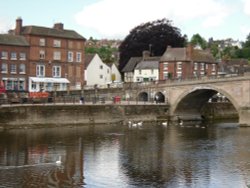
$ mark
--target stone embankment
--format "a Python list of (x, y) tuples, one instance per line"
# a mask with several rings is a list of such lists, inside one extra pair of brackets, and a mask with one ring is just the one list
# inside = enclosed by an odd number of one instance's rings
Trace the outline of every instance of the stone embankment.
[(71, 105), (31, 105), (9, 106), (0, 107), (0, 126), (2, 129), (15, 128), (34, 128), (47, 127), (81, 125), (99, 123), (112, 123), (125, 122), (129, 120), (138, 121), (156, 121), (158, 116), (167, 116), (168, 107), (165, 105), (117, 105), (119, 104), (111, 105), (80, 105)]

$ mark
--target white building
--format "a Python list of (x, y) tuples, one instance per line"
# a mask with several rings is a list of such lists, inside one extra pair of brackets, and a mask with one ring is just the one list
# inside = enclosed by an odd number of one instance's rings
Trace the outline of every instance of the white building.
[(121, 82), (122, 81), (121, 74), (118, 69), (115, 63), (114, 62), (111, 66), (111, 78), (112, 82)]
[(134, 70), (134, 76), (133, 81), (135, 82), (139, 82), (152, 81), (159, 80), (159, 61), (157, 60), (146, 60), (144, 61), (140, 61), (142, 62), (138, 63)]
[(92, 54), (90, 55), (86, 55), (85, 60), (85, 76), (86, 86), (94, 86), (96, 85), (100, 87), (106, 87), (108, 83), (109, 83), (112, 81), (111, 74), (111, 68), (104, 63), (103, 62), (97, 53), (93, 55)]

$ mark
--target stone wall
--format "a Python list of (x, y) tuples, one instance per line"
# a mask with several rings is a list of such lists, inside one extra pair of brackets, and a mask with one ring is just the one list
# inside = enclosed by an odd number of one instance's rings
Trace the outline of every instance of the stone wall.
[(4, 128), (12, 128), (35, 127), (50, 127), (66, 125), (76, 125), (96, 123), (110, 123), (125, 122), (129, 120), (138, 121), (155, 121), (158, 116), (167, 116), (168, 107), (164, 105), (101, 105), (32, 105), (28, 106), (20, 106), (4, 107), (0, 107), (0, 126)]
[(208, 103), (204, 106), (201, 114), (207, 118), (210, 119), (218, 120), (219, 119), (234, 119), (239, 118), (238, 112), (236, 110), (232, 104), (228, 102), (220, 102), (216, 103)]

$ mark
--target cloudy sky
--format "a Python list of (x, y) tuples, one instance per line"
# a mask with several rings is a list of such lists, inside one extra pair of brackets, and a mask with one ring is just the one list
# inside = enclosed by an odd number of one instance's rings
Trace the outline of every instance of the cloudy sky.
[(122, 39), (128, 34), (131, 29), (140, 24), (146, 22), (164, 18), (171, 20), (174, 26), (180, 29), (182, 34), (187, 34), (189, 39), (195, 34), (198, 33), (206, 39), (212, 37), (215, 39), (221, 39), (232, 38), (236, 40), (245, 40), (250, 31), (250, 0), (161, 0), (9, 0), (0, 2), (1, 11), (0, 12), (0, 33), (6, 32), (10, 29), (14, 29), (16, 17), (22, 17), (24, 25), (36, 25), (48, 27), (52, 27), (54, 23), (60, 22), (64, 23), (64, 28), (75, 30), (87, 39), (91, 36), (98, 39), (104, 38), (115, 39)]

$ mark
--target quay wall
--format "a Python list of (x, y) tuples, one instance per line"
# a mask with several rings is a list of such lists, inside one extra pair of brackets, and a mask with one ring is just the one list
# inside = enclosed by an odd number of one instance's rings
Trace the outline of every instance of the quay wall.
[[(81, 125), (86, 125), (98, 123), (119, 123), (117, 122), (125, 123), (130, 120), (135, 121), (150, 121), (165, 120), (169, 118), (168, 115), (169, 106), (165, 105), (146, 104), (124, 105), (120, 104), (90, 105), (69, 104), (59, 105), (60, 104), (50, 105), (36, 104), (38, 105), (22, 105), (0, 106), (0, 129), (17, 128), (33, 128), (62, 126)], [(204, 106), (202, 114), (207, 118), (212, 120), (223, 119), (238, 118), (238, 113), (230, 103), (209, 103)]]
[(99, 123), (112, 123), (125, 122), (129, 120), (138, 121), (155, 121), (158, 116), (167, 116), (168, 107), (165, 105), (121, 105), (117, 104), (115, 105), (34, 105), (26, 106), (28, 105), (12, 106), (4, 106), (0, 107), (0, 127), (4, 129), (9, 128), (30, 128), (51, 127), (67, 125), (79, 125)]

